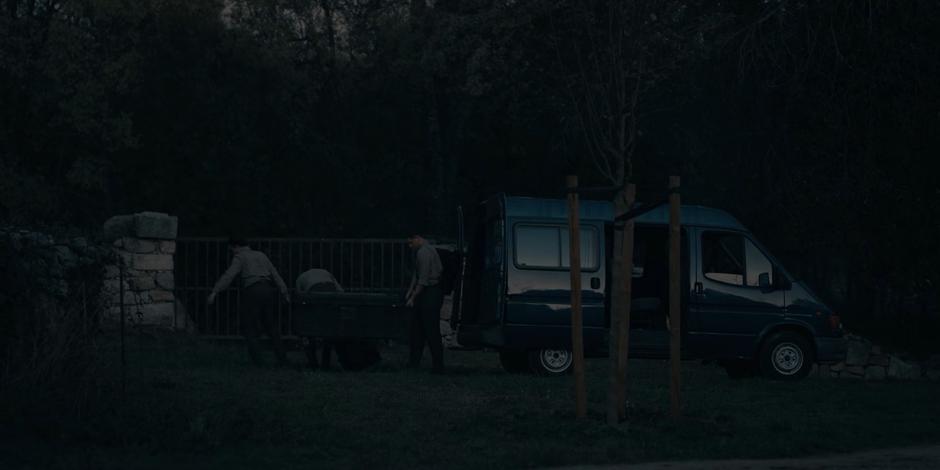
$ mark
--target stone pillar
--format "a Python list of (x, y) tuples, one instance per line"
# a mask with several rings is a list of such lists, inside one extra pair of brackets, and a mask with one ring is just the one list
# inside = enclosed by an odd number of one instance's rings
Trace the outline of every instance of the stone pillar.
[(112, 301), (109, 311), (114, 319), (119, 319), (121, 301), (128, 321), (136, 325), (172, 328), (178, 327), (174, 291), (174, 258), (178, 225), (177, 217), (155, 212), (143, 212), (138, 214), (115, 216), (104, 223), (104, 233), (107, 240), (111, 241), (119, 263), (124, 270), (124, 298), (120, 296), (120, 265), (109, 266), (107, 270), (106, 293)]

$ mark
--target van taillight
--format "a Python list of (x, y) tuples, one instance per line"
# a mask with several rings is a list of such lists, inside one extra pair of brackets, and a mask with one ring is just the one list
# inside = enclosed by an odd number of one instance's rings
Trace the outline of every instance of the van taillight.
[(837, 330), (841, 330), (842, 326), (841, 323), (841, 319), (839, 315), (835, 314), (830, 314), (829, 319), (829, 323), (831, 330), (835, 331)]

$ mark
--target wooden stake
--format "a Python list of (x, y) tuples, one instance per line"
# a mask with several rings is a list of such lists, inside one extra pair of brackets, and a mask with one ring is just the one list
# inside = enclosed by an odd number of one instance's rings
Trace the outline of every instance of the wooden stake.
[(580, 249), (579, 200), (576, 190), (578, 186), (578, 177), (570, 174), (567, 178), (567, 186), (569, 190), (568, 199), (569, 250), (570, 259), (572, 343), (573, 361), (573, 373), (575, 382), (576, 416), (580, 418), (586, 418), (586, 390), (584, 372), (584, 355), (582, 323), (583, 325), (581, 298), (581, 272)]
[[(620, 418), (626, 418), (626, 369), (628, 361), (629, 334), (632, 304), (632, 284), (634, 237), (634, 220), (629, 218), (625, 223), (621, 237), (622, 241), (622, 294), (625, 300), (618, 326), (618, 358), (617, 362), (618, 372), (617, 392), (618, 414)], [(625, 201), (627, 211), (633, 207), (636, 197), (636, 188), (634, 184), (628, 184), (626, 188)]]
[[(618, 235), (619, 231), (615, 229), (614, 233), (610, 279), (607, 289), (610, 300), (609, 337), (608, 353), (609, 361), (609, 375), (607, 417), (607, 424), (612, 425), (618, 424), (621, 417), (620, 411), (621, 407), (618, 401), (620, 394), (618, 386), (620, 382), (618, 378), (619, 372), (619, 323), (622, 317), (621, 313), (624, 303), (622, 276), (623, 254), (622, 243), (623, 237)], [(620, 216), (628, 210), (623, 191), (619, 191), (615, 197), (614, 202), (616, 216)]]
[[(678, 192), (674, 192), (669, 195), (670, 210), (669, 237), (669, 314), (671, 335), (670, 348), (671, 370), (670, 392), (671, 398), (671, 414), (674, 419), (678, 419), (680, 415), (680, 374), (681, 350), (680, 346), (681, 336), (680, 287), (680, 197)], [(677, 190), (680, 186), (680, 178), (676, 176), (669, 176), (669, 190)]]

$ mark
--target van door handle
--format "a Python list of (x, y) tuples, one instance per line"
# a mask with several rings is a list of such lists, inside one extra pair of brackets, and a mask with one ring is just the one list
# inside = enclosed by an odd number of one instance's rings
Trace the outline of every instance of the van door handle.
[(696, 282), (694, 285), (694, 294), (697, 296), (704, 296), (703, 284), (700, 282)]
[(596, 290), (600, 288), (600, 279), (597, 277), (592, 277), (590, 280), (590, 284), (591, 288)]

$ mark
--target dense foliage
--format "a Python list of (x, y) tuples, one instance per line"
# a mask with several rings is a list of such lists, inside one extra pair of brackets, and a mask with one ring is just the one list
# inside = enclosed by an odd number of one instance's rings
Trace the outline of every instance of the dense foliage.
[[(58, 431), (50, 427), (65, 415), (83, 417), (87, 411), (86, 406), (96, 401), (106, 378), (100, 371), (108, 363), (98, 356), (97, 334), (105, 307), (102, 289), (105, 265), (114, 263), (111, 253), (82, 237), (71, 238), (0, 227), (0, 316), (0, 420), (13, 426), (27, 422), (37, 430), (54, 433)], [(8, 427), (0, 426), (0, 435), (8, 431)]]
[(684, 201), (727, 208), (753, 229), (793, 269), (850, 317), (896, 315), (903, 330), (921, 329), (936, 313), (938, 251), (929, 247), (940, 226), (940, 188), (928, 168), (940, 149), (937, 2), (770, 0), (759, 2), (682, 1), (450, 0), (6, 0), (0, 8), (0, 214), (13, 223), (96, 225), (113, 213), (155, 209), (180, 215), (184, 234), (220, 234), (238, 223), (259, 235), (400, 236), (416, 226), (451, 235), (456, 203), (469, 204), (497, 191), (535, 195), (559, 195), (565, 173), (577, 170), (588, 183), (604, 184), (621, 179), (639, 183), (641, 199), (655, 197), (671, 172), (683, 175)]

